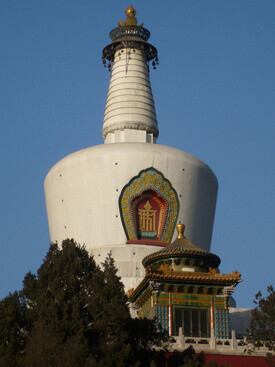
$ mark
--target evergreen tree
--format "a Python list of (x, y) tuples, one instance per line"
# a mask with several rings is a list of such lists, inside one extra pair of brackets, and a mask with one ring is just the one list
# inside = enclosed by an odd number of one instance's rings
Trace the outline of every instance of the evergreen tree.
[(69, 367), (76, 366), (74, 367), (95, 366), (92, 356), (89, 357), (89, 352), (86, 341), (81, 334), (81, 332), (64, 340), (60, 335), (55, 333), (47, 327), (44, 323), (40, 321), (36, 322), (31, 332), (30, 337), (26, 346), (26, 351), (24, 357), (22, 358), (20, 366), (29, 367), (35, 367), (39, 366), (48, 367)]
[(139, 362), (141, 366), (145, 366), (149, 365), (148, 360), (151, 360), (155, 353), (154, 354), (155, 346), (164, 349), (162, 350), (167, 350), (170, 341), (170, 337), (166, 331), (162, 329), (161, 325), (156, 322), (156, 320), (152, 320), (145, 318), (135, 318), (133, 319), (129, 319), (126, 328), (128, 331), (129, 338), (129, 342), (132, 348), (133, 353), (136, 358), (134, 361)]
[(0, 366), (5, 367), (12, 367), (17, 365), (17, 357), (24, 351), (26, 340), (27, 325), (26, 318), (26, 304), (20, 293), (16, 292), (10, 294), (0, 302)]
[(10, 295), (0, 302), (0, 367), (7, 367), (62, 367), (78, 367), (103, 366), (114, 367), (143, 366), (144, 355), (150, 351), (154, 345), (161, 345), (163, 340), (167, 340), (167, 336), (153, 320), (147, 320), (131, 319), (123, 286), (117, 274), (117, 270), (110, 254), (104, 263), (102, 271), (96, 264), (94, 260), (83, 247), (76, 245), (73, 240), (67, 240), (62, 242), (62, 249), (58, 248), (57, 244), (52, 244), (42, 264), (36, 274), (28, 273), (25, 277), (23, 291)]
[(256, 308), (252, 312), (252, 316), (250, 321), (249, 330), (249, 336), (250, 340), (254, 345), (256, 347), (263, 345), (267, 347), (270, 351), (267, 356), (268, 357), (267, 361), (271, 366), (275, 366), (275, 358), (274, 354), (275, 350), (275, 293), (272, 285), (267, 287), (267, 293), (268, 293), (266, 298), (263, 297), (261, 292), (257, 293), (253, 302), (256, 304)]
[(108, 366), (118, 366), (116, 367), (128, 366), (133, 356), (126, 326), (130, 319), (130, 314), (127, 305), (127, 298), (124, 291), (124, 287), (117, 275), (117, 269), (114, 264), (114, 260), (109, 253), (103, 265), (104, 285), (101, 291), (100, 308), (95, 325), (95, 327), (99, 334), (101, 350), (98, 360), (98, 365), (103, 367)]
[[(26, 360), (29, 366), (35, 366), (39, 365), (48, 366), (57, 365), (61, 351), (61, 346), (65, 346), (65, 350), (73, 341), (74, 346), (82, 356), (89, 360), (90, 355), (97, 356), (99, 348), (99, 336), (94, 326), (97, 316), (101, 290), (104, 284), (103, 274), (84, 248), (76, 245), (73, 240), (67, 240), (62, 242), (62, 251), (58, 248), (57, 244), (52, 244), (48, 253), (36, 275), (29, 273), (25, 276), (23, 293), (28, 301), (27, 319), (32, 326), (26, 350)], [(37, 337), (41, 334), (40, 345), (36, 343)], [(76, 366), (82, 366), (76, 358)]]

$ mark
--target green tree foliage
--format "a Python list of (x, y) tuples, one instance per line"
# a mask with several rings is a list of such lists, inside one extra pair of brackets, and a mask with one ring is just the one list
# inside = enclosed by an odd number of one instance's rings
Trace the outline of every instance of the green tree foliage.
[(28, 336), (27, 346), (25, 352), (25, 360), (26, 366), (78, 366), (89, 365), (89, 361), (93, 356), (97, 356), (99, 350), (98, 333), (93, 326), (97, 315), (97, 308), (99, 295), (104, 283), (103, 274), (92, 258), (83, 247), (76, 246), (73, 240), (67, 240), (62, 242), (62, 251), (58, 248), (57, 244), (52, 244), (43, 262), (36, 275), (28, 273), (24, 280), (23, 293), (28, 303), (27, 314), (27, 321), (31, 326)]
[(275, 359), (274, 355), (275, 349), (275, 293), (272, 285), (267, 287), (267, 296), (263, 297), (261, 292), (257, 293), (253, 302), (256, 304), (256, 308), (252, 310), (252, 316), (250, 321), (249, 330), (249, 336), (250, 340), (254, 345), (256, 347), (263, 345), (269, 349), (268, 358), (267, 362), (271, 365), (275, 367)]
[(133, 358), (132, 348), (129, 342), (129, 335), (126, 329), (126, 326), (130, 319), (129, 310), (127, 306), (127, 298), (124, 292), (124, 288), (117, 274), (117, 270), (114, 264), (114, 261), (110, 254), (109, 254), (103, 265), (104, 285), (101, 290), (98, 302), (99, 309), (97, 311), (97, 316), (94, 326), (98, 333), (99, 339), (99, 344), (104, 347), (100, 349), (98, 360), (98, 366), (102, 367), (109, 366), (126, 366)]
[(65, 367), (106, 366), (110, 367), (137, 366), (142, 366), (142, 350), (149, 351), (152, 345), (162, 345), (163, 340), (167, 341), (167, 336), (154, 321), (131, 319), (123, 286), (118, 275), (112, 258), (110, 254), (103, 265), (103, 271), (97, 266), (94, 260), (83, 247), (76, 245), (73, 240), (65, 240), (60, 250), (56, 244), (52, 244), (37, 274), (28, 273), (25, 277), (23, 284), (23, 290), (10, 295), (0, 302), (0, 366), (49, 367)]
[(17, 356), (21, 354), (25, 348), (26, 338), (26, 331), (27, 326), (26, 315), (26, 302), (22, 298), (22, 294), (16, 292), (9, 295), (4, 299), (0, 302), (0, 366), (5, 367), (11, 367), (16, 366), (17, 362), (16, 361)]

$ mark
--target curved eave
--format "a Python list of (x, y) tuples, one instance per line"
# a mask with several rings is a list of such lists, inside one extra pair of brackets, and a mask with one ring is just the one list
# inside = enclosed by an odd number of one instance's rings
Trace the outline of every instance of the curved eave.
[(172, 282), (173, 281), (187, 282), (209, 284), (213, 284), (235, 285), (242, 281), (240, 277), (236, 276), (233, 276), (229, 274), (217, 274), (213, 275), (210, 273), (192, 273), (187, 272), (182, 274), (182, 272), (171, 272), (169, 273), (164, 273), (160, 274), (156, 273), (149, 273), (145, 276), (153, 280)]
[(145, 278), (141, 281), (137, 287), (133, 292), (128, 298), (128, 301), (131, 302), (131, 303), (136, 301), (136, 300), (142, 292), (147, 286), (149, 282), (149, 279), (146, 275)]
[(239, 275), (225, 274), (199, 273), (184, 273), (180, 272), (160, 273), (152, 273), (147, 273), (145, 277), (133, 292), (128, 298), (129, 302), (135, 302), (142, 292), (148, 285), (150, 281), (157, 281), (167, 283), (171, 283), (175, 282), (180, 283), (196, 284), (211, 285), (216, 285), (229, 286), (233, 285), (235, 286), (242, 281)]

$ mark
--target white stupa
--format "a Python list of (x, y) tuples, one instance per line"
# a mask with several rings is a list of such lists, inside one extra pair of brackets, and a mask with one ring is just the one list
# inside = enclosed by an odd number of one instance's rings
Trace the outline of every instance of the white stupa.
[(135, 9), (130, 6), (126, 10), (127, 17), (125, 23), (120, 21), (119, 27), (110, 32), (112, 43), (103, 49), (103, 61), (106, 65), (106, 58), (110, 63), (111, 77), (103, 124), (103, 132), (104, 144), (84, 149), (76, 152), (62, 159), (50, 170), (45, 180), (45, 193), (51, 241), (60, 243), (67, 238), (72, 238), (80, 244), (85, 244), (87, 250), (94, 255), (96, 261), (102, 262), (111, 250), (126, 290), (137, 286), (144, 276), (144, 269), (141, 262), (145, 256), (167, 245), (173, 238), (176, 221), (181, 220), (186, 226), (186, 236), (191, 242), (205, 250), (210, 250), (218, 185), (216, 177), (210, 168), (199, 159), (183, 151), (170, 147), (157, 144), (158, 127), (149, 75), (149, 62), (153, 60), (153, 67), (158, 63), (157, 50), (147, 42), (150, 36), (149, 31), (138, 25), (135, 16)]

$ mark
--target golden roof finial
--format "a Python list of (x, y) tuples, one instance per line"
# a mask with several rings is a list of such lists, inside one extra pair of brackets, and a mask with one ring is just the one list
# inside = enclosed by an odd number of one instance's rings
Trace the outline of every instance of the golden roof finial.
[[(126, 8), (125, 13), (127, 16), (124, 23), (122, 20), (119, 20), (118, 25), (122, 27), (123, 26), (137, 26), (137, 18), (135, 17), (136, 13), (137, 13), (135, 8), (131, 5), (130, 5)], [(143, 22), (140, 26), (141, 27), (143, 26)]]
[(185, 238), (184, 234), (185, 226), (186, 225), (182, 224), (179, 220), (179, 222), (176, 227), (178, 234), (177, 238), (179, 239), (180, 238)]
[(136, 14), (137, 13), (135, 8), (131, 5), (130, 5), (126, 8), (125, 13), (127, 16), (135, 16)]

